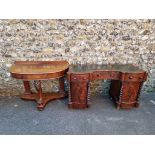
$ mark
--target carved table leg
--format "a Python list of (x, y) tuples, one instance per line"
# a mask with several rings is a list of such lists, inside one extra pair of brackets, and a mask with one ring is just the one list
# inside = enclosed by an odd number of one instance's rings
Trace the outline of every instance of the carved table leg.
[(45, 103), (43, 101), (43, 94), (42, 90), (41, 81), (39, 79), (38, 83), (39, 82), (38, 95), (38, 99), (37, 103), (38, 101), (38, 106), (36, 107), (40, 110), (43, 110), (45, 106)]
[(22, 99), (29, 99), (29, 98), (32, 94), (29, 81), (23, 81), (24, 88), (25, 90), (23, 94), (21, 96)]
[(31, 94), (30, 84), (29, 81), (23, 81), (24, 86), (25, 90), (24, 94)]
[(60, 77), (62, 78), (59, 78), (59, 93), (61, 94), (65, 94), (65, 90), (64, 81), (64, 77)]

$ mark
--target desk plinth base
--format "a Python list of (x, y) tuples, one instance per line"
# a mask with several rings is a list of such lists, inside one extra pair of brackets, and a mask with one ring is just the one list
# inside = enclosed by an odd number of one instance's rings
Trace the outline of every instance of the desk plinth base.
[(138, 108), (139, 107), (139, 103), (137, 102), (132, 102), (134, 103), (129, 102), (131, 103), (125, 102), (120, 102), (122, 103), (116, 102), (118, 111), (120, 109), (127, 109)]
[(89, 105), (87, 104), (83, 104), (75, 103), (71, 103), (73, 104), (68, 104), (68, 108), (73, 109), (84, 109), (89, 107)]
[(116, 100), (116, 97), (112, 96), (112, 94), (110, 94), (111, 99), (112, 99), (115, 104), (117, 109), (119, 110), (120, 109), (127, 109), (138, 108), (139, 106), (139, 102), (135, 101), (136, 102), (119, 102), (117, 98)]
[(28, 100), (35, 100), (38, 104), (37, 106), (38, 110), (43, 110), (48, 102), (52, 100), (63, 98), (68, 96), (68, 94), (66, 93), (53, 92), (51, 93), (43, 93), (42, 95), (42, 99), (40, 99), (38, 93), (33, 93), (29, 94), (23, 93), (25, 94), (21, 95), (21, 99)]

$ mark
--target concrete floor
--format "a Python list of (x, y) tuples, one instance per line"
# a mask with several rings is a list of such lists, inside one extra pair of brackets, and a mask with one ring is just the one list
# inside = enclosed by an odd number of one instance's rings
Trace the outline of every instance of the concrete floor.
[(140, 98), (141, 104), (138, 109), (135, 108), (131, 110), (116, 110), (115, 106), (108, 96), (91, 97), (91, 107), (87, 109), (83, 110), (71, 110), (67, 108), (68, 99), (57, 100), (49, 102), (44, 111), (38, 111), (36, 108), (36, 103), (32, 101), (26, 101), (22, 100), (18, 97), (0, 97), (0, 134), (62, 134), (102, 134), (111, 135), (144, 134), (155, 134), (155, 93), (143, 93)]

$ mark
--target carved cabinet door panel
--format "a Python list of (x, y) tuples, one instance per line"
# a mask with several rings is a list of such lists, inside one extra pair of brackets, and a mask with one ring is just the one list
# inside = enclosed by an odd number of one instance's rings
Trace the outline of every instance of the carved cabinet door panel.
[(87, 104), (88, 98), (88, 94), (89, 74), (87, 73), (85, 74), (73, 74), (69, 75), (68, 73), (69, 85), (69, 102), (68, 106), (71, 108), (81, 109), (89, 107), (88, 106), (88, 102)]
[(122, 83), (119, 101), (120, 105), (120, 107), (124, 108), (128, 108), (137, 107), (138, 105), (138, 99), (140, 91), (142, 84), (142, 82), (133, 82), (126, 81), (122, 82)]
[(71, 96), (71, 101), (72, 103), (81, 104), (87, 104), (87, 99), (88, 87), (88, 83), (86, 82), (81, 81), (73, 82), (73, 80), (70, 84)]
[(123, 82), (122, 86), (123, 92), (121, 96), (121, 101), (124, 102), (135, 102), (138, 96), (139, 88), (141, 83), (139, 82)]
[[(138, 107), (139, 105), (138, 100), (142, 85), (144, 80), (146, 79), (147, 75), (145, 72), (143, 73), (122, 73), (121, 75), (120, 82), (112, 82), (111, 85), (110, 95), (115, 99), (117, 98), (119, 100), (116, 100), (118, 110), (120, 108), (122, 108), (129, 109), (133, 107)], [(119, 94), (118, 91), (118, 83), (120, 83)]]
[(111, 82), (110, 89), (109, 93), (112, 98), (116, 103), (118, 109), (120, 108), (124, 108), (129, 109), (127, 108), (137, 107), (138, 105), (138, 99), (143, 82), (135, 81), (136, 82), (130, 81), (126, 81), (112, 80)]

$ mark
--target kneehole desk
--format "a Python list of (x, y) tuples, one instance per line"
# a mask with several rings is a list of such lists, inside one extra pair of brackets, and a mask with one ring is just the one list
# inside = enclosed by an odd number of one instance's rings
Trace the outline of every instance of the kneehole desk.
[(117, 109), (123, 108), (128, 109), (139, 106), (139, 102), (138, 101), (142, 86), (147, 77), (147, 73), (143, 70), (136, 66), (130, 64), (126, 65), (120, 65), (116, 64), (112, 65), (94, 65), (96, 64), (88, 65), (82, 65), (78, 64), (80, 65), (74, 65), (70, 67), (68, 73), (67, 71), (67, 76), (69, 84), (69, 102), (68, 104), (69, 108), (81, 109), (89, 107), (90, 91), (90, 82), (96, 80), (111, 80), (109, 94), (113, 100), (116, 104)]

